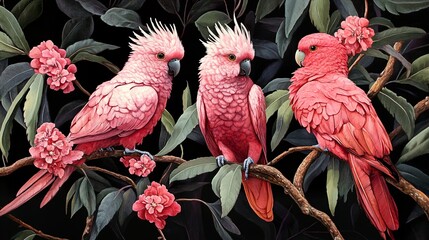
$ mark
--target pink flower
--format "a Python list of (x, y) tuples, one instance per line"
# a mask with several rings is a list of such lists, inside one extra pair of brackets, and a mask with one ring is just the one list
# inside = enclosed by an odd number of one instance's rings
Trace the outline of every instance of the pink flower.
[(66, 55), (66, 51), (57, 47), (51, 40), (41, 42), (38, 46), (34, 47), (29, 53), (29, 57), (33, 58), (30, 64), (36, 73), (45, 74), (49, 75), (47, 82), (51, 89), (56, 90), (63, 90), (64, 93), (68, 93), (74, 90), (72, 82), (76, 79), (74, 74), (75, 74), (77, 70), (75, 65), (71, 63), (70, 59), (65, 57)]
[(152, 160), (149, 156), (145, 155), (141, 155), (139, 160), (136, 160), (135, 157), (131, 156), (125, 156), (120, 159), (120, 160), (124, 165), (124, 166), (129, 168), (129, 173), (132, 174), (139, 176), (146, 177), (153, 171), (156, 165), (155, 161)]
[(37, 130), (37, 134), (35, 135), (34, 144), (35, 146), (30, 148), (29, 151), (32, 157), (35, 158), (34, 163), (35, 166), (41, 169), (47, 169), (51, 173), (56, 176), (62, 178), (64, 174), (64, 168), (69, 164), (73, 164), (83, 156), (83, 152), (79, 151), (72, 150), (72, 143), (67, 141), (66, 136), (56, 128), (54, 123), (43, 123)]
[(138, 217), (144, 220), (147, 220), (151, 223), (155, 223), (155, 226), (159, 229), (163, 229), (166, 223), (165, 220), (168, 216), (174, 216), (178, 214), (181, 210), (181, 206), (176, 202), (173, 194), (169, 193), (166, 187), (156, 182), (152, 182), (144, 192), (134, 204), (133, 203), (132, 209), (137, 212)]
[(341, 24), (342, 29), (338, 29), (338, 31), (334, 34), (339, 40), (346, 48), (349, 55), (355, 55), (370, 48), (373, 42), (372, 38), (375, 34), (374, 30), (369, 27), (369, 23), (368, 19), (364, 18), (360, 18), (356, 16), (348, 16)]

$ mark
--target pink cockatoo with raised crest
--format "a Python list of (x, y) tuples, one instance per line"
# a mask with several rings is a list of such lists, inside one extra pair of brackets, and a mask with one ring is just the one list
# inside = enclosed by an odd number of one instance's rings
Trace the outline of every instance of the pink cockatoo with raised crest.
[(199, 70), (200, 83), (197, 98), (197, 107), (200, 128), (210, 151), (216, 158), (218, 165), (222, 165), (226, 161), (237, 163), (242, 163), (245, 171), (242, 178), (242, 182), (246, 196), (251, 207), (260, 218), (266, 221), (273, 221), (273, 197), (270, 183), (253, 177), (248, 177), (248, 170), (249, 164), (254, 163), (267, 164), (265, 99), (261, 88), (254, 83), (249, 76), (251, 68), (250, 60), (254, 59), (254, 51), (249, 34), (244, 25), (239, 25), (234, 18), (235, 22), (234, 30), (226, 25), (216, 24), (215, 28), (218, 35), (209, 30), (210, 36), (208, 41), (203, 43), (207, 50), (207, 55), (201, 59)]
[(399, 226), (397, 207), (388, 189), (384, 176), (397, 180), (399, 176), (389, 157), (392, 147), (389, 137), (375, 110), (365, 92), (354, 84), (348, 77), (348, 59), (346, 47), (339, 42), (337, 38), (323, 33), (315, 33), (304, 37), (300, 40), (296, 54), (296, 61), (301, 67), (294, 72), (289, 89), (292, 109), (298, 122), (310, 132), (314, 134), (320, 147), (334, 154), (349, 164), (352, 173), (359, 202), (370, 220), (385, 240), (386, 232), (393, 238), (392, 230), (397, 230)]

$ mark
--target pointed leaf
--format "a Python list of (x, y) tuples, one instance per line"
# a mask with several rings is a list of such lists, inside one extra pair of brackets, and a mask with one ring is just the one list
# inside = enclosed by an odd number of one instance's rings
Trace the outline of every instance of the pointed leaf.
[(82, 178), (80, 178), (77, 186), (78, 188), (75, 193), (72, 197), (71, 202), (71, 214), (70, 218), (72, 218), (76, 212), (82, 208), (83, 206), (83, 204), (80, 198), (79, 193), (79, 189), (82, 182), (84, 178), (83, 176)]
[(143, 194), (143, 193), (151, 183), (150, 182), (148, 178), (146, 176), (145, 178), (141, 178), (137, 183), (137, 189), (136, 187), (137, 193), (138, 196), (142, 194)]
[(66, 53), (67, 51), (66, 57), (70, 58), (70, 59), (73, 63), (73, 58), (80, 52), (87, 52), (93, 54), (97, 54), (103, 51), (108, 50), (114, 50), (119, 48), (119, 46), (117, 46), (100, 42), (95, 41), (92, 39), (87, 39), (76, 42), (68, 47), (67, 46)]
[(115, 191), (108, 194), (106, 196), (101, 202), (98, 208), (98, 210), (96, 216), (95, 222), (90, 235), (90, 240), (95, 240), (102, 229), (109, 223), (116, 213), (120, 207), (123, 201), (123, 196), (119, 191)]
[(310, 2), (310, 0), (303, 0), (299, 1), (291, 0), (285, 0), (285, 34), (286, 38), (292, 37), (291, 36), (292, 31), (298, 23), (299, 26), (299, 18), (303, 18), (305, 10), (306, 10)]
[(222, 209), (222, 213), (221, 217), (227, 216), (234, 206), (240, 191), (241, 187), (241, 180), (242, 176), (241, 165), (235, 164), (230, 165), (226, 165), (228, 173), (225, 176), (221, 181), (220, 186), (220, 197)]
[(195, 103), (185, 110), (183, 114), (179, 118), (176, 124), (173, 129), (171, 136), (162, 150), (155, 155), (160, 156), (167, 154), (172, 151), (176, 147), (184, 141), (189, 133), (193, 130), (198, 123), (198, 118)]
[(241, 235), (241, 233), (237, 226), (233, 223), (230, 217), (226, 216), (222, 218), (221, 217), (221, 204), (220, 200), (218, 200), (212, 203), (206, 203), (212, 213), (212, 215), (216, 215), (216, 217), (219, 221), (219, 222), (222, 226), (224, 228), (230, 232), (235, 234), (237, 235)]
[(192, 23), (196, 21), (201, 15), (212, 10), (217, 9), (220, 7), (224, 5), (224, 4), (223, 0), (199, 0), (193, 4), (190, 11), (189, 10), (188, 19), (188, 23)]
[(335, 211), (335, 210), (338, 198), (338, 192), (339, 172), (339, 160), (334, 158), (331, 158), (329, 163), (327, 167), (327, 177), (326, 188), (329, 207), (331, 213), (334, 217)]
[(378, 25), (383, 26), (389, 28), (394, 28), (394, 25), (391, 20), (383, 17), (374, 17), (369, 20), (370, 23), (368, 24), (371, 26)]
[(275, 127), (276, 129), (272, 137), (271, 142), (271, 150), (273, 151), (283, 139), (286, 133), (289, 128), (290, 123), (293, 117), (293, 112), (289, 100), (286, 100), (279, 108), (277, 114), (277, 118)]
[(428, 127), (416, 135), (407, 143), (403, 149), (400, 157), (397, 163), (402, 163), (410, 160), (421, 155), (429, 153), (429, 127)]
[(420, 57), (413, 61), (411, 66), (411, 70), (410, 74), (413, 75), (414, 75), (423, 70), (427, 68), (429, 68), (429, 54), (427, 54), (420, 56)]
[(87, 210), (88, 214), (88, 216), (90, 216), (95, 212), (96, 206), (96, 198), (93, 186), (87, 177), (85, 177), (82, 182), (79, 188), (79, 196), (81, 201)]
[(307, 146), (316, 145), (317, 143), (317, 141), (314, 135), (306, 131), (306, 129), (302, 128), (295, 130), (288, 134), (285, 139), (288, 142), (296, 146)]
[(353, 0), (334, 0), (334, 2), (337, 8), (340, 12), (343, 17), (344, 18), (346, 18), (348, 16), (357, 16), (359, 15), (356, 10), (352, 1)]
[(18, 2), (11, 11), (14, 14), (18, 21), (21, 27), (24, 28), (30, 23), (34, 21), (41, 16), (41, 15), (43, 11), (43, 1), (41, 0), (25, 0)]
[(27, 138), (31, 146), (33, 146), (35, 134), (36, 134), (37, 124), (40, 106), (42, 100), (44, 85), (44, 79), (43, 75), (39, 74), (35, 74), (35, 78), (28, 91), (24, 105), (23, 110), (24, 121), (26, 125)]
[(327, 32), (330, 19), (329, 10), (330, 12), (330, 1), (328, 0), (314, 0), (310, 1), (309, 14), (311, 21), (318, 31), (326, 33)]
[(325, 171), (329, 163), (329, 155), (322, 153), (310, 166), (307, 171), (304, 178), (303, 185), (303, 189), (306, 193), (312, 181), (324, 171)]
[(388, 60), (388, 55), (385, 54), (379, 50), (378, 49), (370, 48), (371, 49), (366, 49), (368, 50), (364, 52), (365, 56), (369, 56), (378, 58), (386, 60)]
[(269, 1), (263, 0), (259, 0), (256, 9), (256, 13), (255, 13), (257, 22), (263, 18), (277, 8), (278, 8), (283, 4), (284, 0), (275, 0)]
[(96, 204), (99, 205), (104, 198), (110, 193), (113, 192), (117, 192), (118, 190), (118, 188), (114, 187), (108, 187), (103, 189), (97, 194), (96, 199)]
[(221, 24), (227, 24), (231, 22), (231, 18), (226, 14), (225, 13), (220, 11), (214, 10), (215, 11), (210, 11), (205, 13), (198, 18), (195, 22), (196, 27), (197, 27), (204, 39), (208, 38), (209, 34), (207, 29), (208, 27), (213, 30), (214, 25), (219, 22)]
[(406, 133), (409, 139), (413, 136), (415, 127), (415, 114), (413, 106), (404, 98), (395, 94), (394, 92), (384, 87), (377, 95), (378, 99), (380, 100), (383, 105), (396, 120), (402, 127)]
[(173, 131), (175, 123), (175, 121), (171, 114), (165, 109), (162, 114), (161, 121), (165, 128), (167, 132), (171, 135), (171, 134)]
[(101, 16), (101, 19), (106, 23), (111, 26), (120, 27), (131, 28), (129, 29), (139, 30), (139, 27), (143, 27), (139, 14), (133, 10), (120, 8), (110, 8), (106, 13)]
[(271, 92), (277, 90), (287, 90), (291, 83), (290, 80), (290, 78), (276, 78), (271, 81), (263, 88), (263, 92), (266, 93)]
[(37, 235), (34, 231), (30, 230), (23, 230), (14, 235), (11, 239), (14, 240), (30, 240), (34, 239), (35, 235), (36, 237)]
[(204, 173), (210, 172), (218, 168), (218, 167), (214, 158), (215, 157), (202, 157), (191, 160), (181, 164), (175, 169), (171, 172), (170, 177), (170, 183), (176, 181), (188, 179)]
[(12, 64), (6, 67), (0, 76), (0, 98), (3, 98), (10, 90), (29, 78), (34, 74), (34, 70), (31, 68), (29, 63), (25, 62), (20, 62), (22, 63), (18, 63)]
[(72, 119), (82, 108), (86, 103), (85, 101), (81, 100), (75, 100), (73, 101), (68, 103), (61, 108), (58, 113), (54, 121), (54, 122), (57, 128), (61, 126), (66, 122)]
[(349, 165), (345, 161), (339, 160), (339, 180), (338, 180), (340, 184), (338, 184), (338, 195), (344, 199), (344, 202), (346, 202), (348, 193), (353, 190), (354, 185), (354, 181), (352, 175)]
[(12, 41), (9, 37), (8, 35), (1, 31), (0, 32), (0, 53), (9, 53), (8, 55), (4, 55), (4, 57), (3, 58), (0, 54), (0, 60), (2, 60), (9, 57), (21, 54), (23, 54), (23, 52), (15, 46), (14, 45)]
[(75, 63), (83, 60), (101, 64), (111, 71), (112, 73), (117, 74), (120, 70), (117, 66), (105, 58), (101, 56), (96, 55), (91, 53), (85, 52), (79, 52), (78, 55), (77, 53), (73, 59), (74, 64)]
[(180, 3), (179, 0), (158, 0), (158, 2), (163, 9), (167, 12), (171, 14), (174, 14), (179, 11), (180, 7)]
[(213, 178), (211, 182), (213, 193), (220, 198), (220, 187), (222, 180), (230, 170), (230, 168), (225, 166), (229, 166), (230, 165), (225, 165), (221, 167), (217, 173)]
[(412, 27), (400, 27), (396, 28), (392, 28), (376, 33), (374, 37), (373, 38), (374, 41), (372, 47), (375, 48), (379, 48), (383, 46), (388, 44), (392, 44), (398, 41), (405, 41), (417, 38), (419, 38), (425, 35), (426, 33), (423, 29)]
[(60, 10), (70, 18), (81, 18), (86, 17), (91, 15), (91, 13), (90, 13), (83, 8), (81, 4), (76, 1), (64, 0), (56, 0), (57, 5)]
[(339, 10), (335, 10), (331, 15), (329, 19), (329, 22), (327, 28), (326, 33), (333, 35), (337, 30), (339, 28), (341, 19), (341, 15)]
[(402, 176), (408, 181), (410, 182), (419, 189), (423, 191), (425, 194), (429, 194), (429, 176), (419, 169), (410, 165), (406, 164), (398, 164), (396, 166), (401, 175)]
[(42, 97), (41, 104), (39, 111), (37, 125), (38, 126), (45, 122), (51, 122), (51, 118), (50, 114), (49, 105), (47, 97), (47, 91), (48, 85), (44, 85)]
[(289, 94), (288, 90), (278, 90), (266, 96), (265, 100), (266, 102), (266, 117), (267, 121), (281, 106), (284, 102), (288, 100), (289, 96)]
[(74, 0), (78, 2), (79, 2), (82, 7), (87, 11), (95, 15), (100, 15), (104, 14), (107, 10), (107, 7), (103, 4), (97, 0)]
[(182, 99), (183, 111), (185, 111), (188, 107), (192, 105), (191, 93), (190, 91), (189, 84), (187, 81), (187, 85), (182, 94)]
[(124, 226), (126, 218), (132, 213), (132, 207), (133, 203), (137, 200), (137, 197), (135, 191), (131, 188), (128, 189), (128, 190), (123, 193), (123, 201), (118, 211), (118, 219), (120, 226)]
[[(257, 80), (256, 84), (262, 87), (263, 87), (270, 82), (269, 81), (273, 80), (274, 77), (282, 67), (284, 64), (283, 60), (279, 57), (279, 59), (277, 59), (271, 62), (265, 67), (261, 73), (259, 78)], [(277, 51), (276, 50), (276, 55), (278, 55)]]
[(3, 29), (10, 38), (14, 44), (18, 48), (22, 50), (26, 53), (28, 53), (30, 49), (28, 43), (25, 38), (24, 34), (17, 20), (13, 15), (11, 12), (10, 12), (5, 8), (1, 6), (0, 7), (0, 25), (1, 29)]
[(386, 10), (393, 14), (399, 15), (397, 14), (401, 13), (410, 13), (418, 11), (422, 9), (429, 7), (429, 2), (426, 0), (415, 0), (411, 1), (407, 0), (376, 0), (374, 1), (377, 6), (384, 11)]
[(278, 53), (277, 49), (277, 45), (273, 42), (266, 40), (254, 39), (253, 42), (253, 46), (255, 50), (255, 56), (265, 59), (270, 60), (274, 60), (279, 59), (281, 58)]
[(139, 10), (145, 2), (147, 0), (123, 0), (116, 6), (119, 7), (132, 10)]
[(80, 178), (74, 182), (67, 193), (66, 198), (66, 202), (65, 207), (66, 205), (65, 212), (67, 214), (68, 207), (69, 203), (72, 199), (76, 193), (78, 193), (79, 188), (81, 183), (83, 179), (84, 178)]
[(63, 49), (76, 42), (79, 41), (87, 39), (91, 36), (94, 30), (94, 22), (92, 16), (87, 16), (89, 17), (78, 18), (74, 18), (67, 21), (64, 26), (62, 32), (62, 39), (61, 48), (64, 48)]

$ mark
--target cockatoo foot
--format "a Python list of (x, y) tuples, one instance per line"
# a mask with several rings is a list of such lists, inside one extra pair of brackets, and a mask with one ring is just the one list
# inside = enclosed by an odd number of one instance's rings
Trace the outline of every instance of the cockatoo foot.
[(318, 144), (314, 145), (313, 146), (313, 147), (318, 148), (325, 152), (328, 152), (328, 149), (327, 148), (323, 148)]
[(245, 175), (245, 179), (248, 179), (249, 166), (254, 163), (254, 160), (250, 157), (249, 157), (245, 159), (243, 163), (243, 167)]
[(219, 168), (223, 166), (227, 163), (227, 161), (224, 156), (225, 155), (220, 155), (216, 157), (216, 161), (217, 165)]
[(130, 150), (132, 149), (125, 148), (124, 153), (125, 155), (129, 155), (135, 153), (139, 153), (140, 155), (144, 155), (148, 156), (151, 160), (154, 160), (154, 156), (151, 154), (149, 152), (136, 149)]

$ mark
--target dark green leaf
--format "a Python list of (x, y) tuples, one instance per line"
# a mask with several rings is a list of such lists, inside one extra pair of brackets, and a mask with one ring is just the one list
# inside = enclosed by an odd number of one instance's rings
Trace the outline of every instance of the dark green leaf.
[(44, 85), (41, 104), (38, 117), (37, 126), (39, 126), (43, 123), (46, 122), (51, 122), (51, 118), (50, 114), (49, 105), (47, 97), (47, 93), (48, 85)]
[(187, 85), (182, 94), (182, 101), (183, 111), (185, 111), (188, 107), (192, 105), (191, 93), (188, 82), (187, 81)]
[(171, 135), (171, 134), (173, 131), (175, 123), (175, 121), (171, 114), (165, 109), (163, 112), (161, 119), (162, 124), (164, 125), (167, 132)]
[(198, 118), (197, 113), (196, 106), (197, 105), (193, 104), (185, 110), (183, 114), (179, 118), (173, 129), (171, 136), (162, 150), (155, 155), (161, 156), (166, 154), (172, 151), (176, 147), (184, 141), (189, 133), (193, 130), (198, 123)]
[(289, 94), (288, 90), (278, 90), (266, 96), (265, 100), (266, 104), (266, 116), (267, 122), (271, 116), (277, 111), (284, 102), (288, 100), (289, 96)]
[(0, 60), (4, 60), (15, 56), (19, 54), (16, 53), (14, 53), (8, 52), (0, 51)]
[(86, 103), (85, 101), (81, 100), (75, 100), (73, 101), (68, 103), (61, 108), (58, 113), (54, 121), (54, 122), (57, 128), (61, 126), (66, 122), (72, 119), (82, 108)]
[(241, 165), (235, 164), (228, 165), (222, 166), (226, 168), (228, 173), (225, 176), (221, 181), (220, 186), (220, 199), (221, 203), (222, 211), (221, 217), (227, 216), (234, 206), (240, 191), (241, 187), (241, 180), (242, 176), (241, 169), (242, 169)]
[(303, 189), (306, 193), (312, 181), (324, 171), (327, 167), (329, 163), (329, 155), (322, 153), (310, 166), (307, 171), (304, 178), (303, 185)]
[(139, 10), (145, 2), (147, 0), (123, 0), (116, 6), (118, 7), (133, 10)]
[(353, 0), (334, 0), (334, 2), (340, 12), (344, 19), (345, 18), (348, 16), (357, 16), (359, 15), (356, 10), (352, 1)]
[(305, 10), (306, 10), (310, 2), (310, 0), (303, 0), (299, 1), (291, 0), (285, 0), (285, 26), (284, 24), (285, 30), (285, 37), (288, 38), (292, 37), (293, 29), (297, 27), (295, 26), (300, 24), (300, 23), (299, 19), (303, 18)]
[(289, 100), (287, 100), (280, 106), (277, 112), (277, 118), (275, 128), (276, 129), (272, 137), (271, 142), (271, 150), (273, 151), (283, 139), (286, 133), (289, 128), (290, 123), (293, 117), (293, 112)]
[(413, 106), (404, 98), (395, 94), (394, 92), (384, 87), (377, 95), (378, 98), (383, 105), (396, 120), (400, 124), (410, 140), (414, 133), (415, 123), (415, 114)]
[(96, 197), (93, 186), (87, 177), (85, 177), (82, 182), (79, 188), (79, 195), (80, 199), (84, 206), (87, 210), (88, 214), (88, 216), (90, 216), (95, 212), (96, 208)]
[(148, 178), (146, 176), (145, 178), (141, 178), (137, 183), (137, 194), (138, 196), (142, 194), (143, 194), (143, 193), (151, 183), (150, 182)]
[(283, 4), (284, 0), (275, 0), (269, 1), (263, 0), (259, 0), (257, 5), (256, 12), (256, 19), (254, 20), (258, 21), (260, 20), (277, 8), (278, 8)]
[[(259, 77), (256, 83), (260, 86), (262, 87), (269, 83), (274, 77), (282, 67), (284, 64), (283, 60), (279, 57), (279, 59), (272, 61), (264, 68)], [(278, 55), (278, 54), (276, 50), (276, 55)]]
[(107, 11), (107, 7), (103, 4), (100, 2), (96, 0), (74, 0), (78, 2), (79, 2), (84, 9), (89, 12), (95, 15), (102, 15)]
[(407, 143), (403, 149), (400, 157), (397, 163), (402, 163), (410, 160), (421, 155), (429, 153), (429, 127), (428, 127), (416, 135)]
[(106, 13), (101, 16), (101, 19), (106, 23), (111, 26), (128, 28), (136, 30), (143, 26), (140, 17), (138, 13), (132, 10), (120, 8), (110, 8)]
[(90, 170), (85, 170), (85, 173), (88, 178), (89, 178), (91, 183), (93, 187), (95, 192), (98, 192), (106, 188), (107, 187), (111, 186), (111, 185), (108, 180), (100, 175), (94, 171)]
[(385, 54), (379, 50), (378, 49), (370, 48), (371, 49), (366, 49), (368, 50), (364, 52), (365, 56), (369, 56), (378, 58), (386, 60), (388, 60), (388, 55)]
[(18, 48), (22, 50), (26, 53), (28, 53), (30, 49), (28, 43), (25, 38), (24, 34), (17, 20), (13, 15), (11, 12), (10, 12), (5, 8), (1, 6), (0, 7), (0, 26), (6, 33), (10, 38), (14, 44)]
[(229, 166), (228, 165), (222, 166), (217, 173), (213, 178), (211, 182), (213, 193), (220, 198), (220, 186), (222, 181), (228, 172), (229, 172), (230, 168), (224, 166)]
[(188, 23), (192, 23), (196, 21), (201, 15), (214, 9), (216, 9), (224, 5), (224, 2), (221, 0), (199, 0), (193, 4), (190, 11), (189, 10), (188, 19)]
[(313, 134), (307, 132), (305, 129), (301, 128), (296, 130), (295, 130), (288, 134), (285, 139), (288, 142), (296, 146), (309, 146), (316, 145), (317, 143), (317, 141)]
[(228, 216), (221, 218), (221, 204), (220, 200), (218, 200), (212, 203), (206, 203), (209, 207), (212, 212), (212, 214), (217, 216), (220, 221), (219, 221), (222, 226), (223, 227), (230, 232), (235, 234), (237, 235), (241, 235), (241, 233), (237, 226), (236, 226)]
[(117, 66), (105, 58), (101, 56), (96, 55), (91, 53), (85, 52), (79, 52), (78, 55), (77, 53), (73, 59), (74, 64), (75, 63), (83, 60), (92, 62), (100, 64), (104, 66), (112, 72), (112, 73), (117, 74), (120, 70)]
[(12, 121), (20, 104), (28, 90), (31, 85), (36, 77), (35, 73), (29, 80), (18, 94), (14, 100), (13, 101), (2, 123), (0, 130), (0, 149), (2, 153), (3, 157), (3, 163), (7, 162), (8, 153), (10, 146), (10, 134), (12, 130)]
[(408, 77), (410, 70), (411, 72), (411, 64), (401, 53), (396, 51), (391, 45), (385, 45), (381, 47), (381, 49), (391, 56), (396, 58), (407, 70), (407, 75)]
[(12, 56), (18, 55), (23, 53), (21, 50), (15, 47), (11, 39), (4, 32), (0, 31), (0, 60), (2, 60), (8, 58)]
[[(241, 17), (244, 13), (246, 9), (248, 2), (248, 0), (243, 0), (242, 2), (241, 0), (241, 4), (240, 9), (238, 13), (237, 18)], [(253, 12), (252, 13), (254, 16)], [(238, 8), (238, 5), (237, 6)]]
[(34, 74), (34, 70), (31, 68), (29, 63), (25, 62), (20, 62), (22, 63), (18, 63), (12, 64), (6, 67), (0, 76), (0, 98), (3, 98), (10, 90), (14, 88), (21, 83), (29, 78)]
[(350, 71), (349, 75), (349, 79), (350, 79), (357, 85), (363, 85), (367, 86), (368, 85), (372, 82), (374, 82), (374, 78), (373, 80), (368, 72), (362, 65), (358, 64)]
[(79, 179), (75, 182), (76, 186), (76, 189), (74, 193), (71, 197), (71, 214), (70, 218), (72, 218), (77, 211), (82, 208), (83, 204), (81, 201), (79, 194), (79, 189), (82, 182), (84, 178), (85, 177), (83, 177)]
[(30, 230), (23, 230), (14, 235), (11, 239), (14, 240), (30, 240), (34, 239), (35, 235), (36, 237), (37, 235), (34, 231)]
[(43, 11), (43, 0), (23, 0), (19, 2), (18, 2), (11, 11), (18, 20), (19, 23), (22, 28), (25, 28), (27, 25), (35, 20), (40, 17)]
[(263, 88), (263, 92), (266, 93), (271, 92), (277, 90), (287, 90), (291, 83), (290, 80), (290, 78), (276, 78), (271, 81)]
[(64, 0), (56, 0), (57, 5), (60, 10), (70, 18), (80, 18), (90, 16), (91, 14), (83, 8), (81, 4), (76, 1)]
[(123, 201), (118, 211), (118, 220), (120, 225), (123, 226), (127, 217), (132, 213), (132, 207), (133, 203), (137, 200), (137, 197), (135, 191), (131, 188), (128, 189), (128, 190), (123, 193)]
[(378, 25), (383, 26), (389, 28), (394, 28), (394, 24), (390, 21), (392, 20), (382, 17), (374, 17), (369, 20), (370, 23), (368, 24), (371, 26)]
[(67, 193), (66, 198), (66, 202), (65, 207), (66, 205), (65, 211), (67, 215), (68, 205), (69, 203), (72, 199), (77, 192), (78, 194), (78, 190), (83, 179), (84, 178), (80, 178), (74, 182)]
[(207, 39), (209, 35), (208, 28), (207, 30), (208, 27), (213, 30), (214, 25), (219, 22), (221, 24), (227, 24), (231, 22), (231, 18), (226, 14), (223, 12), (218, 11), (214, 10), (216, 11), (210, 11), (205, 13), (198, 18), (195, 22), (196, 27), (197, 27), (204, 39)]
[(329, 22), (327, 28), (327, 33), (333, 35), (338, 29), (340, 25), (341, 18), (341, 14), (340, 14), (339, 10), (335, 10), (331, 15), (329, 19)]
[(180, 1), (178, 0), (158, 0), (158, 2), (163, 9), (167, 12), (171, 14), (174, 14), (179, 11), (180, 7)]
[(327, 167), (327, 177), (326, 188), (329, 207), (331, 214), (334, 216), (338, 198), (338, 192), (339, 172), (339, 160), (335, 158), (330, 158), (330, 161)]
[[(305, 17), (305, 14), (302, 14), (297, 20), (295, 24), (291, 30), (288, 37), (286, 34), (286, 25), (291, 23), (287, 23), (286, 20), (282, 22), (276, 34), (276, 39), (275, 41), (278, 46), (278, 50), (281, 57), (284, 57), (284, 54), (289, 46), (292, 40), (293, 35), (299, 27)], [(287, 1), (291, 1), (293, 0), (289, 0)]]
[(328, 0), (312, 0), (310, 3), (309, 12), (309, 16), (313, 24), (317, 29), (319, 32), (323, 32), (326, 33), (328, 29), (328, 26), (330, 21), (330, 17), (329, 13), (330, 9), (330, 1)]
[(339, 177), (338, 192), (339, 197), (342, 197), (345, 203), (347, 200), (347, 196), (349, 192), (353, 190), (354, 182), (350, 168), (347, 162), (340, 160), (339, 161)]
[(279, 59), (281, 58), (278, 53), (277, 45), (273, 42), (266, 40), (254, 39), (253, 42), (253, 46), (255, 50), (255, 56), (268, 60), (274, 60)]
[(33, 146), (35, 134), (36, 134), (37, 124), (40, 106), (42, 100), (44, 85), (44, 79), (43, 75), (39, 74), (35, 74), (35, 78), (32, 83), (26, 96), (26, 99), (24, 104), (23, 111), (24, 120), (26, 127), (27, 138), (31, 146)]
[(416, 74), (421, 71), (429, 67), (429, 54), (426, 54), (421, 56), (412, 62), (411, 70), (410, 74), (412, 75)]
[(429, 194), (429, 176), (422, 171), (417, 168), (410, 165), (404, 164), (398, 164), (396, 166), (401, 175), (402, 176), (408, 181), (410, 182), (419, 189), (423, 191), (424, 191), (425, 194)]
[(85, 39), (87, 40), (82, 40), (75, 43), (67, 47), (66, 52), (67, 52), (66, 56), (67, 58), (68, 56), (73, 63), (73, 58), (80, 52), (87, 52), (93, 54), (97, 54), (103, 51), (108, 50), (114, 50), (119, 48), (119, 46), (117, 46), (100, 42), (95, 41), (92, 39)]
[(118, 190), (118, 188), (114, 187), (108, 187), (103, 189), (97, 194), (96, 199), (96, 203), (98, 206), (101, 202), (107, 195), (108, 194), (112, 192), (117, 192)]
[(95, 240), (102, 229), (109, 223), (116, 213), (120, 207), (123, 201), (123, 196), (119, 191), (115, 191), (108, 194), (106, 196), (101, 202), (98, 208), (98, 210), (96, 216), (95, 222), (90, 235), (90, 240)]
[(396, 28), (392, 28), (376, 33), (374, 37), (373, 38), (374, 41), (372, 46), (373, 48), (377, 48), (381, 47), (385, 45), (394, 43), (398, 41), (405, 41), (421, 37), (426, 33), (423, 29), (412, 27), (400, 27)]
[(94, 30), (94, 22), (92, 16), (87, 16), (89, 17), (77, 18), (71, 19), (67, 21), (63, 28), (62, 33), (62, 39), (61, 48), (64, 48), (63, 49), (76, 42), (79, 41), (87, 39), (91, 36)]
[[(11, 106), (13, 101), (16, 97), (18, 94), (18, 87), (15, 87), (8, 92), (5, 97), (1, 99), (1, 104), (3, 107), (6, 112), (10, 107)], [(26, 127), (25, 122), (24, 124), (23, 112), (20, 106), (18, 106), (16, 112), (14, 120), (17, 122), (24, 128)]]
[(211, 172), (216, 169), (218, 168), (217, 164), (214, 158), (215, 157), (202, 157), (191, 160), (190, 160), (181, 164), (175, 169), (171, 172), (170, 177), (170, 183), (176, 181), (188, 179), (204, 173)]
[(411, 1), (407, 0), (376, 0), (374, 1), (377, 6), (384, 11), (386, 10), (393, 14), (399, 15), (397, 14), (401, 13), (410, 13), (418, 11), (425, 8), (429, 7), (429, 1), (425, 0), (415, 0)]

